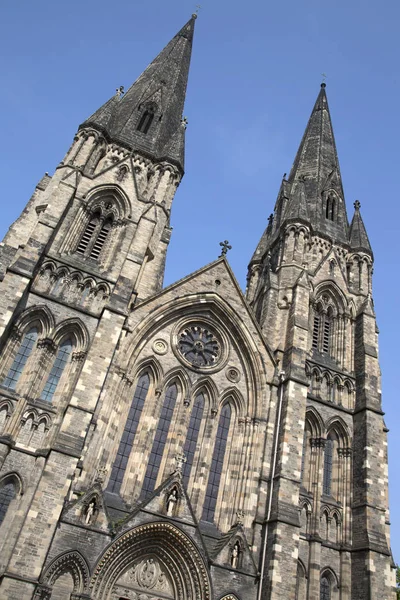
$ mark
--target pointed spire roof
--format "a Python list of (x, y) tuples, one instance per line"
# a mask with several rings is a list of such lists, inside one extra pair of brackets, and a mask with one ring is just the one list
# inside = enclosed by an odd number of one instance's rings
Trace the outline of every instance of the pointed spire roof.
[(354, 204), (355, 211), (353, 217), (350, 227), (349, 235), (349, 239), (350, 245), (353, 250), (363, 250), (372, 255), (372, 250), (364, 224), (361, 216), (360, 209), (361, 203), (357, 200)]
[[(185, 125), (182, 121), (191, 56), (195, 22), (197, 15), (193, 14), (191, 18), (152, 62), (122, 97), (118, 94), (110, 99), (80, 126), (82, 128), (90, 126), (100, 129), (109, 139), (123, 144), (133, 150), (143, 151), (148, 154), (176, 162), (183, 168), (184, 138)], [(147, 134), (137, 130), (139, 121), (147, 104), (152, 104), (155, 116)]]
[[(314, 228), (343, 242), (347, 239), (348, 223), (343, 188), (336, 146), (326, 92), (326, 84), (322, 82), (320, 90), (294, 161), (288, 180), (293, 185), (296, 181), (304, 179), (305, 193), (309, 217)], [(336, 204), (336, 215), (334, 222), (326, 217), (326, 204), (328, 195), (333, 193)]]

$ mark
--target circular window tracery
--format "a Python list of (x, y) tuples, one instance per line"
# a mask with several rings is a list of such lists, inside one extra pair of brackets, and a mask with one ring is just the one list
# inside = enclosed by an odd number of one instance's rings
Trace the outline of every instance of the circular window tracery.
[(194, 324), (185, 327), (178, 333), (177, 346), (179, 352), (189, 363), (196, 367), (212, 367), (216, 365), (221, 357), (221, 343), (217, 335), (208, 328), (199, 324)]

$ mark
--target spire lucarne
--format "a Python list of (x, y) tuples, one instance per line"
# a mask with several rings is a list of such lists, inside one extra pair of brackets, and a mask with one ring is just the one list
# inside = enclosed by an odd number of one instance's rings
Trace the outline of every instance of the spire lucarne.
[[(103, 105), (80, 126), (81, 129), (89, 126), (98, 129), (110, 140), (123, 145), (132, 150), (137, 150), (161, 159), (166, 159), (175, 163), (184, 170), (184, 142), (186, 122), (182, 119), (190, 64), (196, 14), (184, 26), (145, 70), (123, 96), (115, 95)], [(141, 127), (142, 119), (147, 111), (150, 122), (148, 129)]]

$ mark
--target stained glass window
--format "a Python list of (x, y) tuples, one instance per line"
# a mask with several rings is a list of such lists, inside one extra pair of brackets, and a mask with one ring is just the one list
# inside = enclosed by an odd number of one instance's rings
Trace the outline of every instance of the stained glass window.
[(197, 442), (204, 410), (204, 396), (200, 393), (195, 398), (191, 414), (187, 435), (184, 447), (184, 454), (186, 458), (186, 462), (183, 468), (183, 479), (186, 486), (188, 485), (196, 449)]
[(16, 496), (16, 492), (14, 483), (11, 480), (4, 485), (0, 487), (0, 525), (1, 525), (6, 515), (9, 506), (11, 502)]
[(64, 370), (69, 360), (72, 349), (72, 343), (70, 339), (63, 341), (59, 349), (48, 378), (40, 397), (42, 400), (51, 401), (55, 392)]
[(220, 484), (225, 454), (227, 440), (229, 432), (231, 417), (231, 409), (228, 403), (222, 409), (219, 421), (212, 460), (210, 470), (207, 486), (203, 509), (202, 519), (206, 521), (212, 522), (214, 518), (216, 505)]
[(330, 495), (332, 486), (332, 475), (333, 453), (333, 441), (331, 437), (328, 437), (325, 444), (324, 461), (323, 489), (323, 493), (326, 495)]
[(320, 600), (331, 600), (331, 592), (329, 580), (328, 581), (327, 577), (322, 577), (320, 583)]
[(177, 395), (177, 386), (174, 384), (167, 389), (152, 448), (144, 480), (142, 491), (145, 495), (150, 494), (154, 489), (165, 446), (175, 406)]
[(31, 328), (24, 336), (21, 344), (16, 355), (8, 373), (3, 382), (3, 386), (11, 389), (15, 389), (20, 376), (24, 368), (38, 337), (38, 330), (35, 328)]
[(137, 429), (144, 404), (149, 389), (150, 383), (149, 375), (146, 373), (139, 378), (121, 440), (115, 460), (112, 469), (108, 486), (109, 491), (114, 492), (119, 492), (124, 476), (129, 457), (133, 446), (134, 439)]

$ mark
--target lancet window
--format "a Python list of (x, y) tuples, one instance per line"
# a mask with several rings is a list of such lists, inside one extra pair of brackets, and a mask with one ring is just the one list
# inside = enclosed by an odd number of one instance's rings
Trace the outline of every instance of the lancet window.
[(40, 397), (44, 400), (51, 402), (60, 380), (66, 367), (68, 362), (69, 362), (73, 347), (72, 341), (68, 339), (61, 344), (50, 372)]
[(2, 384), (5, 387), (14, 390), (27, 362), (28, 359), (37, 341), (38, 336), (38, 332), (37, 328), (33, 327), (23, 337), (21, 344), (10, 368)]
[(168, 435), (170, 425), (175, 407), (178, 391), (177, 386), (173, 383), (167, 389), (158, 424), (153, 444), (151, 451), (143, 484), (142, 492), (146, 495), (152, 493), (155, 487), (158, 474)]
[(229, 404), (225, 404), (221, 411), (210, 470), (205, 497), (203, 508), (202, 519), (206, 521), (212, 522), (214, 518), (215, 514), (217, 499), (221, 480), (226, 448), (230, 425), (232, 412)]
[(320, 582), (320, 600), (331, 600), (331, 587), (329, 579), (325, 576), (322, 576)]
[(323, 353), (329, 353), (331, 346), (331, 333), (332, 311), (331, 306), (324, 312), (319, 304), (316, 312), (314, 315), (312, 338), (312, 348), (318, 350)]
[(156, 109), (155, 105), (151, 104), (147, 104), (139, 120), (137, 127), (137, 131), (142, 133), (147, 134), (152, 124), (155, 115)]
[(324, 458), (323, 486), (323, 493), (326, 495), (331, 495), (332, 491), (332, 480), (333, 464), (333, 460), (334, 442), (331, 435), (329, 435), (326, 441), (325, 447)]
[(15, 482), (9, 479), (4, 482), (0, 482), (0, 525), (2, 524), (6, 516), (9, 507), (12, 501), (16, 498), (17, 492)]
[(183, 469), (183, 479), (186, 485), (188, 484), (192, 468), (202, 419), (204, 410), (204, 396), (201, 392), (195, 398), (191, 414), (188, 430), (184, 447), (184, 454), (186, 458), (186, 462)]
[(148, 392), (150, 384), (150, 376), (146, 373), (139, 378), (121, 440), (111, 472), (108, 488), (111, 492), (118, 492), (121, 486), (132, 449), (134, 440), (143, 408)]
[(112, 217), (108, 217), (106, 220), (102, 219), (100, 212), (92, 216), (83, 233), (79, 241), (76, 252), (81, 255), (90, 258), (94, 260), (98, 260), (107, 240), (112, 227), (113, 221)]
[(326, 219), (333, 221), (335, 220), (336, 199), (335, 198), (333, 194), (329, 194), (326, 201), (326, 210), (325, 215)]

